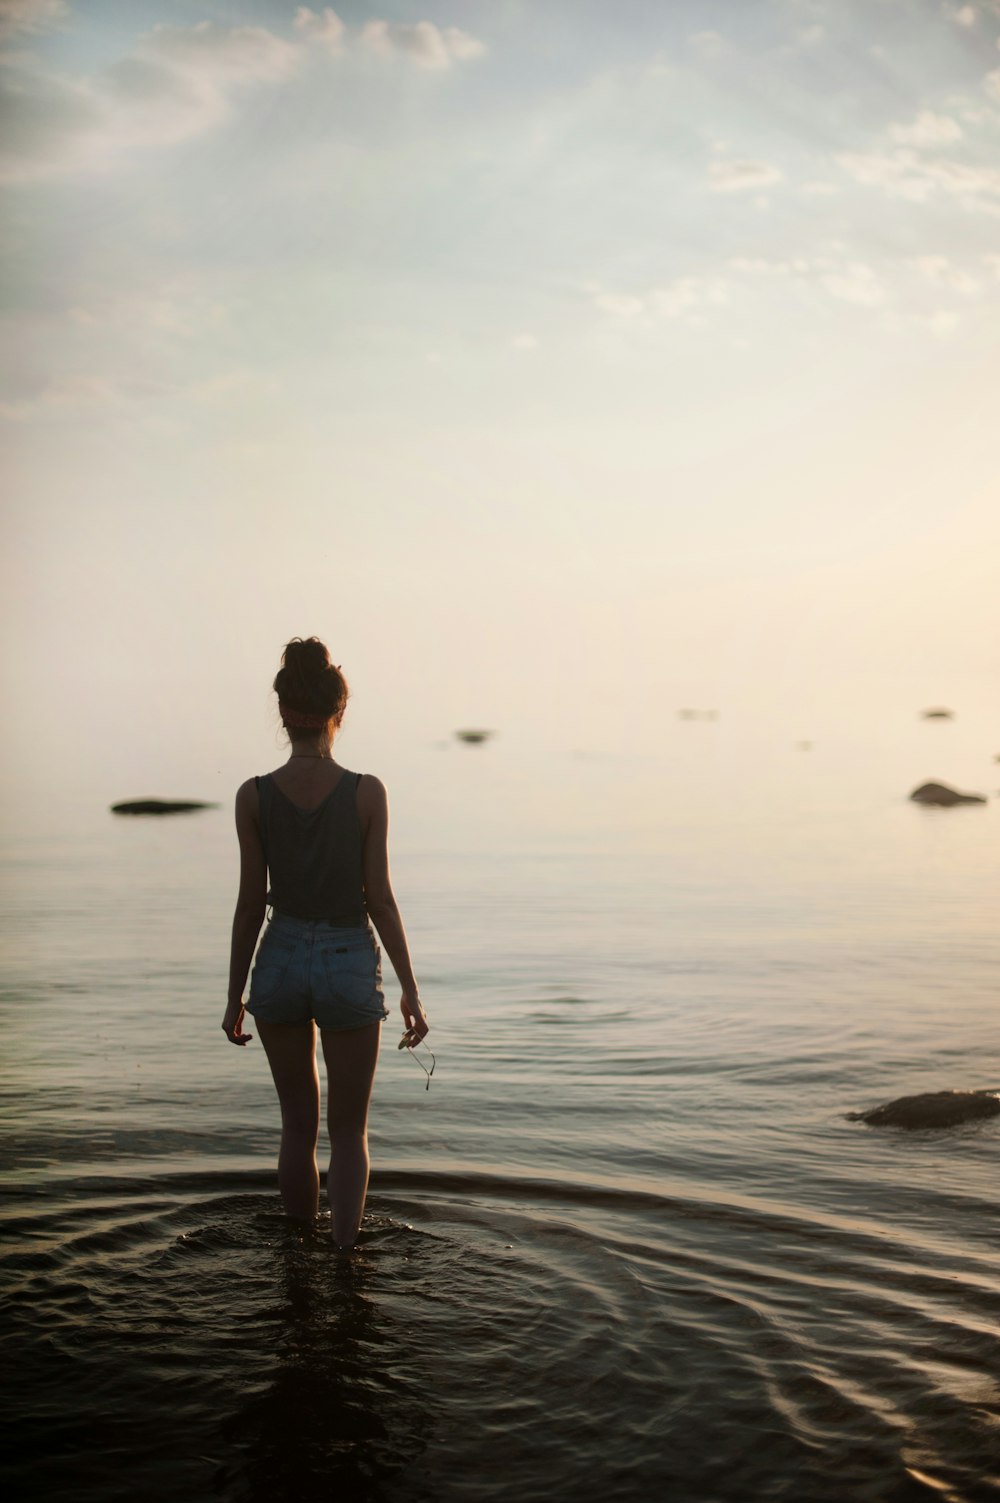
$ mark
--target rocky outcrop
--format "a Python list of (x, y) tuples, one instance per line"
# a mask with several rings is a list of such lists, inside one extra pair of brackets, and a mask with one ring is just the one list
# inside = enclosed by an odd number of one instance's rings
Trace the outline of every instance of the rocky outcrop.
[(116, 814), (145, 815), (161, 815), (192, 812), (198, 810), (218, 807), (217, 804), (200, 801), (186, 801), (151, 799), (141, 799), (121, 802), (110, 806), (110, 811)]
[(909, 794), (910, 800), (926, 805), (949, 807), (960, 804), (983, 804), (987, 802), (983, 795), (962, 793), (946, 785), (930, 782), (919, 786)]
[(1000, 1115), (1000, 1094), (994, 1092), (949, 1090), (904, 1097), (866, 1111), (847, 1113), (848, 1120), (865, 1122), (870, 1125), (899, 1127), (908, 1129), (949, 1127), (969, 1121)]

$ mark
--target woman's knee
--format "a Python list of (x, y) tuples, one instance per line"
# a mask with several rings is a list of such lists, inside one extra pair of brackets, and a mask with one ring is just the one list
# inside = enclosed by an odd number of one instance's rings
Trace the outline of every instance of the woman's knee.
[(331, 1109), (328, 1113), (327, 1122), (328, 1130), (331, 1141), (344, 1142), (355, 1141), (364, 1142), (367, 1137), (367, 1113), (362, 1119)]
[(305, 1144), (310, 1144), (314, 1148), (318, 1140), (319, 1126), (319, 1110), (293, 1110), (282, 1111), (282, 1129), (286, 1136), (300, 1140)]

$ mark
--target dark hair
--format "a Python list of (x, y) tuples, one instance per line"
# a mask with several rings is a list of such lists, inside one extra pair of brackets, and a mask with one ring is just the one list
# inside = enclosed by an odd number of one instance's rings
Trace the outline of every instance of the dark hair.
[(315, 738), (318, 730), (329, 728), (331, 722), (339, 726), (349, 697), (348, 686), (338, 666), (332, 664), (326, 647), (316, 636), (305, 639), (297, 636), (288, 642), (282, 653), (282, 665), (274, 680), (273, 687), (278, 696), (280, 709), (292, 711), (296, 716), (321, 717), (311, 725), (292, 724), (283, 714), (283, 723), (291, 741)]

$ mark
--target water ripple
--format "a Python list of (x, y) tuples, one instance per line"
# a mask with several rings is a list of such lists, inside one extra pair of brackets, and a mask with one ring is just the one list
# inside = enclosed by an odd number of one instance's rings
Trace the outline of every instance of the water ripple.
[(674, 1500), (905, 1503), (922, 1498), (999, 1499), (1000, 1382), (993, 1287), (985, 1259), (970, 1253), (959, 1267), (931, 1245), (907, 1251), (843, 1217), (795, 1215), (733, 1196), (712, 1202), (648, 1190), (466, 1171), (435, 1175), (401, 1168), (377, 1175), (360, 1248), (349, 1262), (335, 1257), (321, 1217), (313, 1229), (295, 1228), (280, 1215), (269, 1174), (217, 1172), (86, 1182), (66, 1194), (12, 1193), (4, 1260), (6, 1329), (18, 1355), (16, 1387), (5, 1403), (11, 1482), (53, 1500), (212, 1497), (235, 1503), (328, 1497), (381, 1500), (650, 1497), (667, 1489)]

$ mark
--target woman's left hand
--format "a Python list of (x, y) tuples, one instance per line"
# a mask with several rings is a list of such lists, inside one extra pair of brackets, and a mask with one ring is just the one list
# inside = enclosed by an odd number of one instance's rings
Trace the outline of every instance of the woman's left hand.
[(242, 1025), (245, 1010), (242, 1003), (235, 1003), (230, 1002), (227, 1006), (223, 1021), (221, 1026), (230, 1042), (239, 1045), (244, 1045), (253, 1039), (253, 1035), (242, 1031)]

